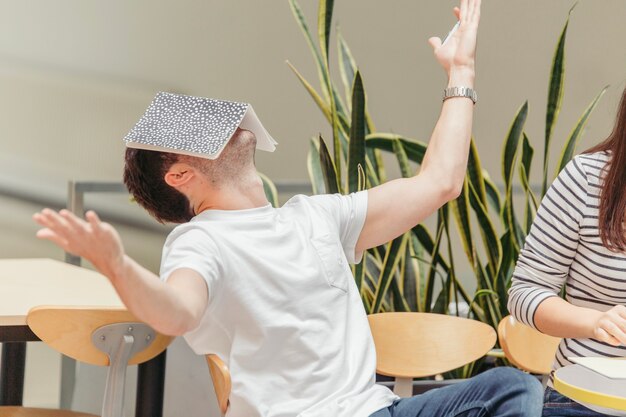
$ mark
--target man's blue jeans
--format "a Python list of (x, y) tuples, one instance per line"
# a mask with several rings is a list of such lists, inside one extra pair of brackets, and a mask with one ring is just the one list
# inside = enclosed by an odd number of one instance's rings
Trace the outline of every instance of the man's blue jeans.
[(543, 401), (543, 389), (541, 384), (536, 378), (509, 367), (500, 367), (482, 373), (466, 381), (429, 391), (423, 394), (408, 398), (399, 399), (389, 407), (378, 411), (369, 417), (485, 417), (489, 416), (498, 417), (540, 417), (542, 413)]

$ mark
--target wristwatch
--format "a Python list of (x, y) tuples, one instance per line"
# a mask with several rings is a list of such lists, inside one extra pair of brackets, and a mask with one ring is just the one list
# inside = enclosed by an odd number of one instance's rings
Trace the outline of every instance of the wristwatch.
[(476, 91), (469, 87), (459, 86), (461, 87), (449, 87), (444, 89), (443, 100), (444, 101), (450, 98), (457, 97), (465, 97), (471, 99), (474, 104), (476, 104), (478, 97)]

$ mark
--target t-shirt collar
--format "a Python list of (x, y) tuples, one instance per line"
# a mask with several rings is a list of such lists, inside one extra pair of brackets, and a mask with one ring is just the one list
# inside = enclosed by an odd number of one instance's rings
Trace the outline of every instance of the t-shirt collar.
[(236, 220), (249, 219), (264, 216), (272, 213), (275, 210), (269, 202), (267, 205), (248, 209), (232, 210), (227, 210), (209, 209), (202, 212), (193, 217), (191, 221), (214, 220)]

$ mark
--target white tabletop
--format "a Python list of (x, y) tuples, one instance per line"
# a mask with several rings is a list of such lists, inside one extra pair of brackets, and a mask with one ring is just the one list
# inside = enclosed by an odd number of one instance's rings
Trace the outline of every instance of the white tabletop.
[(29, 310), (33, 307), (39, 305), (89, 306), (119, 306), (123, 305), (107, 278), (96, 272), (88, 269), (49, 259), (0, 259), (0, 326), (13, 326), (26, 325), (26, 317)]
[[(626, 378), (612, 379), (605, 376), (581, 365), (576, 364), (566, 366), (558, 369), (555, 373), (554, 378), (554, 384), (556, 389), (563, 394), (579, 402), (593, 406), (603, 407), (617, 410), (626, 411)], [(626, 415), (626, 413), (616, 413), (616, 415)]]

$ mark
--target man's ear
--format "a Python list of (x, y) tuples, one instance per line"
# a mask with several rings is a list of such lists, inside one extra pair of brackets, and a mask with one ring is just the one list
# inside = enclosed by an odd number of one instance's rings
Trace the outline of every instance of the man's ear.
[(176, 162), (172, 165), (165, 174), (164, 179), (167, 184), (172, 187), (177, 189), (182, 186), (186, 184), (194, 177), (195, 173), (192, 167), (185, 163)]

